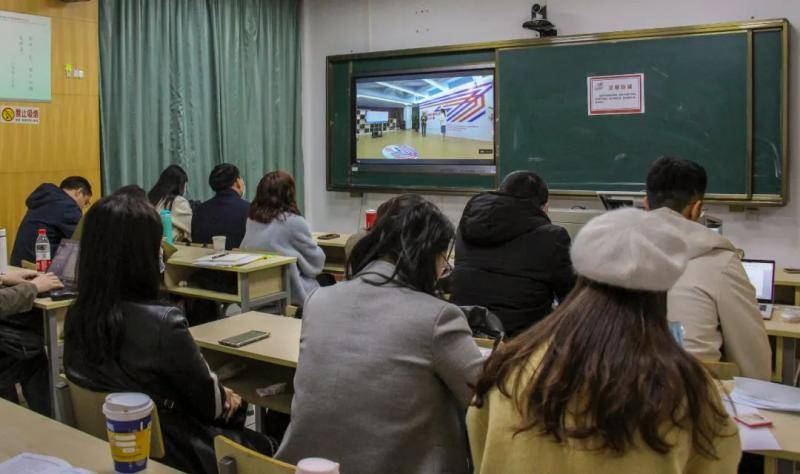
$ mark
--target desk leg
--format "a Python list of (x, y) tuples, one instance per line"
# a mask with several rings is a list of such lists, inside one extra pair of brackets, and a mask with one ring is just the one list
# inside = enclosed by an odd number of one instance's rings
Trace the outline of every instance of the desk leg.
[(57, 421), (63, 421), (63, 417), (58, 403), (57, 392), (57, 388), (59, 383), (60, 363), (58, 345), (57, 322), (57, 316), (55, 311), (50, 311), (44, 310), (44, 335), (48, 359), (50, 385), (49, 389), (53, 416)]
[(283, 277), (283, 285), (285, 297), (281, 305), (279, 313), (284, 316), (288, 307), (291, 303), (291, 289), (290, 268), (289, 264), (282, 267)]
[(795, 292), (794, 305), (796, 306), (800, 306), (800, 286), (796, 286), (795, 288)]
[(239, 273), (239, 284), (241, 300), (241, 309), (243, 313), (250, 311), (250, 296), (249, 279), (249, 275), (245, 273)]
[(780, 344), (782, 348), (781, 354), (779, 355), (781, 359), (781, 383), (787, 385), (793, 385), (797, 367), (796, 353), (797, 339), (789, 337), (779, 337), (776, 341), (776, 345)]

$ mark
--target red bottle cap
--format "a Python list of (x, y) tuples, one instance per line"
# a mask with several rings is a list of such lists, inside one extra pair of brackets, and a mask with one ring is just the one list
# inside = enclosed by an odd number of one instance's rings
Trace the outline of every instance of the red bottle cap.
[(39, 229), (38, 232), (39, 235), (45, 235), (46, 233), (46, 229)]

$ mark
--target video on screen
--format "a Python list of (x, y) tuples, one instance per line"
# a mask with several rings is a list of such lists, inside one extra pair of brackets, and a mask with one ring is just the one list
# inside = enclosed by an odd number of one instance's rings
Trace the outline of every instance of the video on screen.
[(355, 82), (355, 108), (354, 115), (356, 161), (361, 162), (404, 162), (413, 161), (419, 164), (432, 163), (485, 163), (494, 161), (494, 76), (491, 68), (481, 70), (358, 78)]

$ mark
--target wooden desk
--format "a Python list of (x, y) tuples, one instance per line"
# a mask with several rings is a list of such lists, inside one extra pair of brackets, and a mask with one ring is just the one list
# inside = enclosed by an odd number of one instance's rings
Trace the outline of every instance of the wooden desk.
[(798, 343), (798, 339), (800, 339), (800, 323), (791, 323), (785, 322), (781, 319), (781, 315), (786, 308), (796, 309), (800, 312), (800, 307), (791, 307), (776, 305), (773, 312), (771, 319), (764, 321), (766, 330), (768, 335), (775, 338), (776, 342), (775, 359), (775, 370), (773, 374), (773, 381), (793, 386), (794, 378), (798, 366), (796, 354)]
[(352, 234), (339, 234), (339, 238), (324, 240), (320, 240), (319, 237), (330, 232), (313, 232), (312, 234), (316, 242), (326, 254), (326, 260), (323, 270), (328, 272), (341, 274), (345, 273), (345, 263), (346, 259), (345, 250), (346, 243)]
[[(769, 429), (775, 437), (781, 449), (777, 451), (748, 451), (765, 457), (765, 474), (793, 474), (793, 463), (800, 462), (800, 415), (788, 413), (759, 409), (773, 424)], [(734, 388), (734, 381), (730, 380), (721, 382), (729, 394)]]
[[(59, 346), (58, 333), (58, 320), (74, 302), (74, 300), (53, 301), (50, 297), (46, 298), (38, 298), (34, 300), (34, 308), (42, 311), (44, 324), (44, 340), (48, 357), (48, 361), (50, 385), (50, 394), (53, 411), (53, 415), (56, 420), (63, 421), (63, 415), (61, 412), (57, 397), (57, 390), (61, 382), (59, 376), (61, 365), (61, 351)], [(23, 271), (22, 268), (10, 266), (9, 269), (11, 274), (15, 271)]]
[(775, 286), (784, 286), (794, 288), (794, 305), (800, 306), (800, 274), (787, 273), (783, 268), (776, 268), (775, 281)]
[[(28, 452), (61, 458), (76, 467), (87, 469), (99, 473), (114, 473), (114, 467), (108, 443), (56, 421), (45, 417), (15, 404), (0, 399), (0, 440), (0, 462), (4, 461), (24, 452)], [(149, 459), (147, 469), (143, 472), (152, 474), (181, 472)]]
[[(225, 303), (240, 303), (243, 313), (248, 311), (253, 307), (276, 301), (282, 302), (282, 310), (291, 303), (290, 266), (298, 260), (294, 257), (271, 255), (268, 258), (237, 267), (211, 268), (196, 265), (194, 261), (199, 258), (217, 253), (212, 249), (199, 247), (176, 245), (178, 250), (166, 263), (164, 278), (165, 286), (170, 293), (186, 297), (203, 299)], [(182, 281), (190, 284), (190, 276), (198, 270), (202, 270), (236, 275), (237, 293), (231, 293), (216, 291), (190, 286), (181, 286)], [(260, 253), (256, 251), (241, 251), (245, 253)]]
[[(301, 320), (287, 317), (255, 312), (249, 312), (190, 328), (191, 333), (213, 370), (218, 370), (224, 366), (239, 365), (239, 370), (231, 377), (223, 380), (223, 384), (233, 389), (249, 402), (259, 406), (289, 414), (293, 392), (291, 388), (299, 356), (299, 348)], [(219, 344), (219, 340), (240, 334), (250, 330), (257, 330), (269, 332), (271, 337), (240, 348), (233, 348)], [(256, 390), (276, 383), (287, 383), (288, 388), (285, 393), (265, 398), (258, 395)], [(257, 417), (257, 425), (260, 429), (260, 421)]]

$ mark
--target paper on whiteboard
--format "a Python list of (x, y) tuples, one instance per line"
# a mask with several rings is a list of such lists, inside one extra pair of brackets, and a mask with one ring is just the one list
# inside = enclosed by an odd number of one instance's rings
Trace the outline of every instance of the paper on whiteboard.
[(23, 101), (51, 101), (51, 18), (5, 11), (0, 11), (0, 99)]
[(591, 76), (587, 78), (588, 112), (589, 116), (602, 115), (643, 114), (645, 110), (644, 95), (644, 74), (631, 74), (604, 76)]

